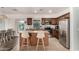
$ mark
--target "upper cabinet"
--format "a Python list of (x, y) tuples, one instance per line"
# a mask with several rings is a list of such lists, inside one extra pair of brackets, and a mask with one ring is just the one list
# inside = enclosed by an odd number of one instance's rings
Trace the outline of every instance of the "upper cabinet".
[(69, 19), (70, 19), (70, 13), (67, 13), (58, 17), (58, 20)]
[(32, 25), (32, 18), (27, 18), (27, 25)]
[(41, 24), (44, 25), (57, 25), (58, 23), (58, 22), (57, 18), (42, 18), (42, 20)]
[(44, 25), (45, 23), (45, 19), (47, 18), (42, 18), (42, 20), (41, 24)]
[(51, 21), (51, 25), (57, 25), (58, 23), (58, 22), (57, 18), (52, 18)]
[(52, 19), (50, 18), (42, 18), (42, 25), (47, 25), (51, 24), (50, 20)]

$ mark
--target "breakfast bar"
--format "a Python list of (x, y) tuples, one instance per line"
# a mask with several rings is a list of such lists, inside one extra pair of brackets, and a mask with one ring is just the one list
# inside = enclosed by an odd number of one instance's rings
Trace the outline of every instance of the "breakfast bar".
[[(41, 31), (41, 30), (30, 30), (28, 31), (29, 37), (29, 45), (32, 46), (36, 46), (37, 44), (37, 39), (38, 41), (37, 34), (37, 33)], [(43, 38), (44, 40), (44, 45), (47, 46), (48, 46), (48, 31), (42, 30), (44, 32), (45, 37)], [(20, 48), (22, 45), (22, 40), (23, 42), (22, 34), (21, 32), (20, 35)], [(39, 45), (43, 44), (41, 42), (41, 41), (41, 39)], [(25, 44), (27, 44), (26, 42)]]

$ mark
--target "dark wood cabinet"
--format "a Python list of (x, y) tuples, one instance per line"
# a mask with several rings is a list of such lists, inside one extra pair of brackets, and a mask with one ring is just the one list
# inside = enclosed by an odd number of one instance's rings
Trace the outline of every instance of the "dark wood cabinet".
[(70, 19), (70, 13), (65, 13), (67, 14), (62, 15), (56, 18), (58, 18), (58, 20), (69, 19)]
[(59, 30), (53, 29), (52, 30), (52, 37), (57, 37), (55, 38), (59, 39)]
[(49, 25), (57, 25), (58, 23), (58, 22), (57, 18), (42, 18), (42, 20), (41, 24), (44, 25), (48, 24)]
[(58, 21), (57, 18), (52, 18), (51, 21), (51, 25), (58, 25)]
[(27, 18), (27, 25), (32, 25), (32, 18)]
[(44, 25), (45, 23), (45, 19), (47, 18), (42, 18), (42, 20), (41, 24)]

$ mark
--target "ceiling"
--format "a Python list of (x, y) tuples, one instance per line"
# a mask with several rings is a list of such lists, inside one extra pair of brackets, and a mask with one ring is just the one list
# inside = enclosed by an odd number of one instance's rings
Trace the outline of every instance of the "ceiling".
[(68, 7), (0, 7), (0, 12), (4, 13), (5, 14), (53, 14), (58, 13), (66, 9), (68, 9)]

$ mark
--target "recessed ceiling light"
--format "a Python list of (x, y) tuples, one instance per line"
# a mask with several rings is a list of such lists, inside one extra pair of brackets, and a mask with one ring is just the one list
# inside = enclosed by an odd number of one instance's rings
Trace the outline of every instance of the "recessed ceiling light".
[(47, 11), (50, 13), (52, 13), (52, 10)]
[(39, 11), (35, 10), (34, 9), (34, 13), (37, 13)]

